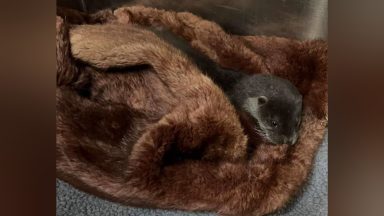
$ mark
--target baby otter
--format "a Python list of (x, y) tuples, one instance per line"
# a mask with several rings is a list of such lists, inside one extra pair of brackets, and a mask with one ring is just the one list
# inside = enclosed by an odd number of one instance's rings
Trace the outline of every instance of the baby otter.
[(292, 83), (285, 79), (276, 76), (265, 74), (256, 74), (250, 75), (237, 71), (228, 70), (220, 67), (214, 62), (191, 47), (188, 42), (165, 29), (151, 28), (150, 30), (154, 32), (161, 38), (170, 44), (184, 52), (200, 69), (204, 73), (212, 79), (226, 94), (238, 111), (246, 112), (250, 116), (256, 120), (256, 125), (252, 128), (260, 135), (273, 144), (293, 144), (297, 141), (299, 128), (301, 120), (302, 102), (302, 97), (298, 90)]
[(258, 125), (254, 128), (261, 135), (271, 142), (277, 144), (282, 143), (293, 144), (297, 141), (299, 128), (301, 120), (302, 102), (302, 97), (294, 85), (287, 80), (275, 76), (264, 74), (256, 74), (247, 76), (237, 81), (232, 90), (228, 94), (233, 104), (239, 109), (244, 110), (257, 120)]

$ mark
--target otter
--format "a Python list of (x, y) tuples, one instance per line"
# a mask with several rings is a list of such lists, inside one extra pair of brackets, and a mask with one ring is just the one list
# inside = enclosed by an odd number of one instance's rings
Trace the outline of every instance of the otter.
[(295, 144), (298, 138), (298, 133), (301, 121), (302, 105), (302, 96), (294, 85), (287, 80), (268, 74), (257, 74), (247, 76), (239, 80), (228, 94), (232, 102), (236, 108), (246, 111), (256, 120), (257, 125), (254, 129), (262, 136), (274, 144), (284, 143), (291, 144)]
[(240, 71), (236, 71), (220, 67), (210, 59), (191, 47), (187, 41), (166, 29), (158, 27), (146, 27), (151, 31), (165, 41), (186, 54), (189, 58), (202, 72), (213, 80), (224, 92), (238, 111), (247, 113), (250, 117), (254, 119), (255, 125), (251, 127), (259, 135), (274, 144), (295, 144), (298, 138), (298, 133), (301, 121), (302, 105), (302, 96), (294, 85), (288, 80), (269, 74), (254, 74), (250, 75)]

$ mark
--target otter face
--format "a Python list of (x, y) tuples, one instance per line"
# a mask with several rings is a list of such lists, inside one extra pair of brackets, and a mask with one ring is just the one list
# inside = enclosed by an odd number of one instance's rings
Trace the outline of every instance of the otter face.
[(298, 138), (298, 133), (301, 121), (301, 117), (302, 101), (301, 97), (294, 99), (290, 100), (284, 99), (278, 99), (268, 98), (264, 96), (260, 96), (256, 97), (252, 97), (248, 98), (244, 101), (243, 108), (257, 120), (258, 126), (255, 128), (259, 133), (261, 135), (269, 141), (275, 144), (295, 144)]

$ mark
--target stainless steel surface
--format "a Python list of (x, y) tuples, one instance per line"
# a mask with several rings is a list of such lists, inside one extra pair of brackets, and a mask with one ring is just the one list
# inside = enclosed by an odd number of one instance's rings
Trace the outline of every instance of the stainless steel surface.
[(130, 5), (138, 4), (170, 10), (181, 11), (189, 11), (198, 15), (206, 19), (215, 21), (221, 25), (227, 32), (243, 35), (273, 35), (299, 39), (313, 39), (318, 38), (327, 39), (328, 4), (328, 0), (192, 0), (137, 0), (133, 1), (129, 0), (102, 0), (98, 1), (84, 0), (71, 1), (69, 0), (58, 0), (58, 5), (64, 5), (92, 12), (102, 9), (112, 7), (118, 7), (125, 4)]

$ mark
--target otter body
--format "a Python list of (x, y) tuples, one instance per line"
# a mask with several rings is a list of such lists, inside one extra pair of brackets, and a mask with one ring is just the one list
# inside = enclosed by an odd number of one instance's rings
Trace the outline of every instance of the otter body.
[(246, 112), (252, 118), (256, 120), (256, 124), (252, 128), (260, 135), (269, 141), (275, 144), (293, 144), (297, 141), (299, 128), (301, 120), (302, 102), (302, 96), (294, 85), (287, 80), (279, 77), (267, 74), (256, 74), (250, 75), (237, 71), (230, 70), (219, 67), (216, 63), (191, 47), (188, 42), (165, 29), (151, 28), (151, 30), (168, 43), (179, 49), (189, 57), (199, 68), (202, 72), (213, 80), (226, 94), (238, 111)]

